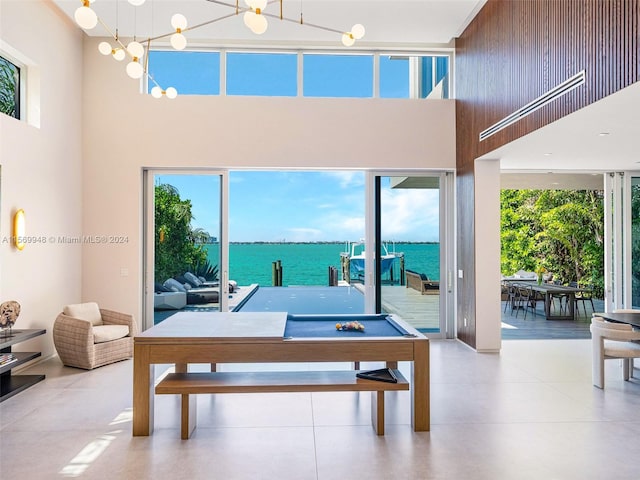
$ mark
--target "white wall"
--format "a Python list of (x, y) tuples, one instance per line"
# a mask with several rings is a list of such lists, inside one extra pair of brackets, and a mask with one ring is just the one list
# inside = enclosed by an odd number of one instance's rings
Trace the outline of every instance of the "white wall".
[[(1, 0), (0, 5), (0, 39), (4, 46), (16, 52), (40, 72), (39, 113), (39, 128), (0, 114), (0, 157), (1, 171), (0, 229), (2, 240), (0, 244), (0, 300), (18, 300), (22, 308), (15, 328), (47, 328), (47, 335), (16, 346), (14, 350), (40, 350), (46, 357), (54, 352), (51, 336), (53, 321), (64, 305), (81, 300), (81, 246), (57, 243), (58, 235), (72, 235), (81, 233), (81, 142), (82, 34), (45, 1)], [(22, 207), (26, 213), (27, 235), (47, 242), (28, 244), (23, 251), (15, 250), (10, 241), (13, 213)]]
[[(85, 79), (83, 95), (84, 122), (83, 137), (84, 166), (83, 179), (90, 187), (83, 191), (83, 222), (85, 234), (127, 235), (130, 241), (123, 245), (85, 245), (83, 253), (83, 298), (141, 315), (141, 228), (141, 172), (143, 167), (314, 168), (370, 168), (455, 169), (455, 101), (422, 101), (379, 99), (334, 99), (200, 96), (179, 96), (174, 100), (153, 98), (138, 93), (138, 82), (127, 77), (123, 65), (96, 52), (99, 40), (87, 38), (85, 42)], [(128, 270), (128, 276), (121, 276), (122, 269)]]
[(475, 215), (476, 309), (476, 351), (481, 352), (497, 352), (501, 349), (500, 254), (500, 160), (475, 160)]

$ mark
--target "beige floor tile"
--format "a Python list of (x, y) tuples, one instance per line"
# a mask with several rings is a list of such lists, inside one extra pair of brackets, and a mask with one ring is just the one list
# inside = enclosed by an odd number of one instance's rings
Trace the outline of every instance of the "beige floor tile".
[[(624, 383), (619, 361), (607, 361), (605, 390), (597, 389), (591, 385), (591, 348), (589, 340), (505, 340), (500, 354), (479, 354), (456, 341), (431, 341), (431, 431), (415, 433), (411, 429), (410, 392), (387, 392), (385, 436), (376, 435), (370, 424), (370, 393), (362, 392), (199, 395), (198, 400), (198, 425), (191, 439), (180, 440), (178, 396), (166, 395), (155, 398), (155, 433), (148, 437), (131, 437), (132, 361), (125, 361), (90, 371), (63, 367), (55, 357), (30, 367), (33, 373), (46, 373), (45, 381), (0, 404), (0, 478), (50, 479), (54, 478), (119, 479), (163, 478), (170, 479), (385, 480), (389, 479), (472, 480), (592, 480), (638, 480), (640, 469), (640, 378)], [(335, 369), (350, 368), (349, 364), (281, 364), (273, 365), (221, 365), (221, 370)], [(400, 362), (402, 373), (410, 374), (409, 364)], [(380, 364), (370, 363), (362, 368), (378, 368)], [(195, 365), (195, 369), (206, 370), (209, 365)]]

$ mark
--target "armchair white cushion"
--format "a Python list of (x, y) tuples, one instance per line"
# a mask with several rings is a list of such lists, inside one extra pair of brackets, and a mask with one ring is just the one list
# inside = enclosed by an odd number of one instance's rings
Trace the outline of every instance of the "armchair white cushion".
[(91, 369), (117, 361), (131, 358), (133, 354), (133, 337), (137, 332), (137, 325), (132, 315), (99, 308), (95, 302), (67, 305), (55, 320), (53, 330), (53, 341), (59, 356), (64, 365), (86, 369)]

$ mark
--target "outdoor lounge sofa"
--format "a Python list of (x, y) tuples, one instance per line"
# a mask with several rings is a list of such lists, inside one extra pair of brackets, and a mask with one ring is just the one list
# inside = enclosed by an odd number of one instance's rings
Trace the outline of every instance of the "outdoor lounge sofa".
[(421, 294), (439, 294), (439, 281), (430, 280), (427, 275), (410, 270), (405, 270), (406, 280), (406, 284), (407, 288), (412, 288), (416, 290), (421, 292)]
[[(191, 285), (192, 289), (199, 289), (215, 287), (219, 287), (219, 281), (208, 281), (203, 277), (199, 277), (190, 272), (186, 272), (184, 275), (175, 277), (180, 283), (187, 284)], [(237, 289), (237, 283), (233, 280), (229, 280), (228, 287), (229, 293), (234, 293)]]
[(207, 288), (198, 287), (194, 288), (188, 283), (181, 283), (178, 279), (173, 278), (165, 281), (162, 286), (169, 291), (178, 292), (184, 292), (186, 295), (186, 303), (189, 305), (211, 303), (219, 303), (219, 287), (205, 287)]
[(156, 290), (154, 294), (154, 310), (179, 310), (185, 307), (187, 303), (187, 292), (180, 292), (161, 290), (160, 291), (156, 285)]

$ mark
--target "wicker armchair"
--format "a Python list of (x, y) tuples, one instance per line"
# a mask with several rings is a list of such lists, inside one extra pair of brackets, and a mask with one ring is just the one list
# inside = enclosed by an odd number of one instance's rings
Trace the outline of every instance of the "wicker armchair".
[(66, 306), (56, 319), (53, 328), (53, 338), (55, 347), (61, 360), (64, 365), (85, 369), (91, 369), (132, 357), (133, 351), (133, 337), (137, 332), (137, 326), (133, 316), (104, 309), (100, 309), (95, 302)]

